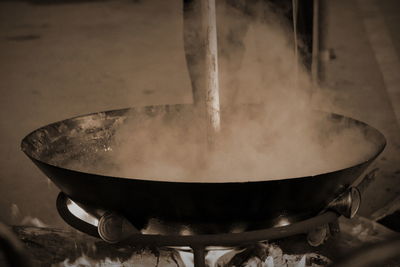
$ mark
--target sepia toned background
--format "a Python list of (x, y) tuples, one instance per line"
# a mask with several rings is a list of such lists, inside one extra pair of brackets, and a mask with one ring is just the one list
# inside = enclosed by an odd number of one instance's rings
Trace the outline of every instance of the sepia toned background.
[[(39, 218), (46, 225), (65, 226), (55, 210), (55, 201), (58, 191), (20, 150), (20, 142), (26, 134), (49, 123), (88, 113), (127, 107), (160, 104), (191, 103), (192, 97), (189, 77), (186, 67), (182, 37), (182, 2), (177, 0), (152, 0), (144, 1), (122, 0), (96, 1), (0, 1), (0, 102), (2, 110), (0, 120), (0, 221), (15, 224), (21, 223), (25, 217)], [(400, 191), (400, 80), (399, 76), (400, 34), (400, 3), (394, 0), (338, 0), (325, 2), (323, 41), (321, 45), (322, 62), (321, 69), (321, 94), (332, 99), (330, 110), (364, 121), (382, 131), (388, 140), (388, 145), (385, 151), (367, 172), (367, 178), (363, 184), (364, 191), (361, 213), (375, 219), (398, 207)], [(318, 106), (318, 97), (314, 100)]]

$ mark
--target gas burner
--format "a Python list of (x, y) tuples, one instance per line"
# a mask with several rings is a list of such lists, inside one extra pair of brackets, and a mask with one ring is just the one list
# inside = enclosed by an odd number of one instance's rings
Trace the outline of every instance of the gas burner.
[(312, 246), (319, 246), (330, 236), (339, 231), (337, 220), (340, 215), (348, 217), (353, 217), (357, 211), (360, 203), (360, 195), (358, 189), (352, 188), (327, 206), (327, 209), (316, 216), (302, 221), (292, 223), (284, 217), (278, 218), (276, 226), (269, 228), (247, 231), (229, 233), (211, 234), (194, 234), (182, 231), (178, 234), (162, 233), (158, 233), (149, 227), (140, 231), (133, 226), (130, 222), (118, 213), (96, 208), (81, 204), (68, 198), (62, 191), (57, 198), (57, 208), (62, 218), (73, 227), (87, 234), (100, 238), (109, 243), (117, 243), (135, 245), (165, 247), (183, 247), (190, 248), (194, 255), (194, 263), (196, 267), (200, 267), (205, 266), (205, 257), (208, 251), (216, 247), (233, 248), (257, 243), (269, 240), (276, 240), (300, 234), (307, 234), (307, 241)]

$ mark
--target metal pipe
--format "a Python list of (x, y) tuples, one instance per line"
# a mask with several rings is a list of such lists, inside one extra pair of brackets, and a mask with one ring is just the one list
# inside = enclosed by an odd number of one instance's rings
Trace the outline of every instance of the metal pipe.
[(206, 254), (205, 247), (203, 246), (194, 246), (192, 247), (194, 258), (194, 267), (206, 267), (206, 263), (205, 260)]
[(233, 246), (250, 244), (261, 241), (277, 239), (303, 233), (306, 233), (320, 225), (329, 223), (336, 219), (339, 215), (335, 212), (327, 211), (327, 212), (310, 219), (309, 219), (286, 226), (270, 228), (261, 230), (251, 231), (240, 233), (231, 233), (208, 235), (191, 235), (187, 236), (171, 235), (158, 235), (136, 234), (131, 235), (129, 238), (121, 241), (121, 243), (160, 246), (205, 246), (203, 247), (212, 246), (225, 246), (229, 247)]
[(312, 81), (314, 86), (318, 86), (319, 65), (319, 0), (313, 0), (313, 17), (312, 38), (312, 54), (311, 71)]
[(220, 129), (220, 111), (219, 88), (218, 65), (218, 51), (217, 42), (216, 11), (215, 0), (207, 0), (203, 2), (203, 19), (206, 41), (205, 39), (206, 75), (206, 93), (205, 98), (208, 133), (208, 139), (209, 143), (213, 144), (213, 137)]

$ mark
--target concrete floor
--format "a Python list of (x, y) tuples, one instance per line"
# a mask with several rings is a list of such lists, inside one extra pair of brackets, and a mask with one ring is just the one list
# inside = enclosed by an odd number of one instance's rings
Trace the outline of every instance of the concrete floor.
[[(191, 91), (183, 53), (182, 32), (181, 1), (148, 0), (144, 1), (118, 0), (94, 2), (75, 2), (54, 4), (55, 0), (51, 4), (13, 1), (0, 3), (0, 103), (3, 111), (0, 115), (0, 154), (4, 156), (0, 162), (0, 220), (9, 223), (19, 223), (24, 216), (39, 217), (46, 225), (65, 226), (59, 217), (54, 206), (58, 191), (19, 149), (20, 140), (32, 130), (49, 123), (81, 114), (130, 106), (169, 103), (191, 103)], [(372, 215), (399, 195), (400, 163), (399, 142), (400, 133), (398, 123), (392, 107), (400, 103), (393, 102), (386, 90), (385, 83), (363, 24), (364, 16), (355, 0), (329, 1), (328, 36), (329, 48), (335, 51), (337, 58), (325, 64), (325, 77), (323, 85), (327, 93), (334, 101), (334, 110), (362, 120), (380, 129), (387, 137), (389, 142), (387, 150), (372, 168), (380, 168), (374, 179), (370, 180), (364, 194), (363, 214)], [(396, 26), (399, 19), (399, 6), (395, 0), (377, 1), (382, 14), (387, 14), (385, 22), (398, 55), (400, 55), (400, 31)], [(18, 216), (15, 206), (20, 210)]]

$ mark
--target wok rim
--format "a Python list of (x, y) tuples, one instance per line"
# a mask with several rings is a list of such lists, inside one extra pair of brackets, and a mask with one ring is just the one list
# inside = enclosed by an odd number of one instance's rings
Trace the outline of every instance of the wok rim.
[[(33, 161), (37, 161), (45, 165), (62, 170), (73, 172), (83, 175), (94, 175), (104, 179), (112, 179), (137, 181), (150, 183), (177, 184), (186, 184), (195, 185), (206, 184), (210, 185), (215, 184), (250, 184), (270, 182), (282, 182), (292, 180), (315, 178), (327, 175), (334, 175), (350, 168), (355, 168), (365, 164), (368, 164), (374, 161), (383, 151), (387, 145), (387, 141), (384, 135), (376, 128), (362, 121), (337, 113), (318, 110), (314, 110), (314, 111), (331, 115), (336, 116), (340, 118), (349, 119), (353, 122), (366, 126), (371, 130), (378, 135), (382, 142), (381, 143), (371, 157), (356, 164), (339, 169), (307, 176), (300, 176), (288, 178), (284, 178), (269, 180), (261, 180), (262, 178), (258, 180), (246, 181), (222, 181), (184, 181), (183, 179), (179, 181), (161, 180), (157, 178), (153, 179), (149, 178), (136, 178), (112, 176), (95, 173), (86, 172), (62, 167), (38, 159), (31, 154), (25, 147), (31, 135), (45, 128), (64, 122), (85, 117), (96, 115), (110, 113), (117, 113), (128, 112), (136, 108), (167, 106), (167, 105), (155, 105), (153, 106), (131, 107), (129, 108), (115, 109), (74, 116), (70, 118), (65, 119), (54, 122), (33, 130), (22, 139), (20, 145), (21, 150)], [(190, 104), (176, 104), (183, 106), (190, 106)], [(220, 177), (221, 180), (225, 178)], [(174, 105), (168, 105), (169, 106), (176, 106)]]

